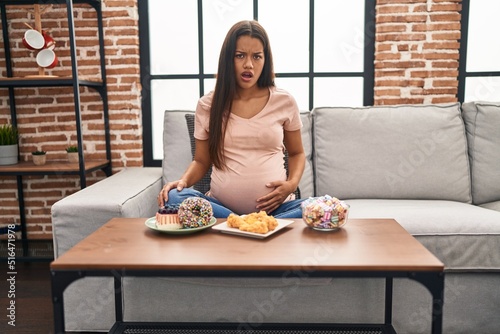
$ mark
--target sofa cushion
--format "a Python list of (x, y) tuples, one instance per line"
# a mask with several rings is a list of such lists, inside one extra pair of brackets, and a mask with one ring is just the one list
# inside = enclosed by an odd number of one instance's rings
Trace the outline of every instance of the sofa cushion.
[(314, 196), (314, 187), (313, 164), (313, 144), (312, 140), (313, 136), (313, 121), (311, 112), (307, 111), (301, 111), (300, 115), (302, 120), (303, 126), (301, 130), (302, 138), (303, 145), (306, 159), (304, 172), (300, 181), (299, 186), (301, 194), (301, 198), (306, 198)]
[(484, 102), (472, 102), (468, 103), (464, 103), (462, 107), (463, 116), (467, 132), (472, 181), (472, 199), (474, 204), (482, 204), (500, 200), (500, 103)]
[(494, 201), (496, 202), (491, 202), (480, 205), (481, 207), (497, 211), (500, 211), (500, 201)]
[(314, 159), (317, 195), (329, 194), (343, 199), (361, 198), (414, 199), (430, 199), (453, 200), (463, 202), (471, 202), (470, 180), (465, 131), (458, 103), (445, 105), (408, 105), (381, 107), (339, 108), (318, 108), (313, 110), (314, 126)]
[[(483, 208), (470, 204), (451, 201), (427, 200), (397, 200), (375, 199), (356, 199), (347, 201), (350, 206), (349, 218), (393, 218), (405, 229), (419, 240), (422, 244), (445, 264), (445, 271), (500, 271), (500, 253), (498, 249), (500, 238), (500, 212)], [(348, 222), (345, 229), (348, 233)]]
[(192, 157), (190, 147), (190, 138), (186, 126), (185, 113), (194, 113), (193, 111), (175, 110), (166, 110), (164, 114), (163, 145), (163, 150), (164, 154), (162, 163), (164, 183), (171, 181), (177, 180), (181, 177), (192, 160)]

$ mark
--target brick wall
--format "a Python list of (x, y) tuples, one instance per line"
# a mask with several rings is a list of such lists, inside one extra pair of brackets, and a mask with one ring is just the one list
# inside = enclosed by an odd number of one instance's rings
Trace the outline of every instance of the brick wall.
[[(114, 173), (125, 166), (142, 166), (142, 137), (139, 58), (138, 18), (136, 1), (103, 1), (103, 15), (111, 140), (112, 164)], [(47, 151), (47, 160), (66, 160), (65, 146), (76, 143), (74, 103), (71, 87), (57, 88), (24, 88), (15, 90), (18, 125), (21, 133), (20, 146), (21, 160), (31, 161), (31, 152), (37, 148)], [(50, 207), (58, 200), (80, 189), (79, 176), (24, 176), (23, 181), (25, 208), (29, 238), (52, 238)], [(75, 5), (75, 29), (80, 77), (99, 79), (100, 73), (96, 17), (94, 9), (85, 5)], [(39, 74), (34, 52), (27, 50), (21, 43), (27, 23), (34, 27), (34, 14), (32, 6), (11, 6), (7, 10), (14, 75), (21, 77)], [(105, 158), (104, 129), (101, 98), (97, 92), (88, 88), (81, 88), (82, 121), (85, 158)], [(55, 51), (59, 59), (59, 65), (51, 70), (46, 70), (47, 75), (70, 76), (71, 71), (68, 30), (65, 5), (52, 5), (42, 16), (42, 25), (56, 41)], [(19, 221), (17, 185), (15, 177), (0, 176), (0, 226)], [(7, 89), (0, 89), (0, 125), (11, 121)], [(88, 186), (104, 177), (102, 171), (89, 174), (87, 181)], [(2, 78), (6, 76), (5, 57), (3, 46), (0, 50), (0, 69)]]
[[(376, 34), (368, 37), (376, 39), (375, 72), (375, 104), (426, 103), (452, 102), (457, 101), (458, 52), (460, 33), (460, 1), (428, 0), (378, 0), (376, 11)], [(114, 173), (125, 166), (139, 166), (143, 165), (142, 146), (142, 121), (141, 116), (137, 0), (104, 0), (103, 7), (106, 60), (110, 116), (112, 163)], [(15, 90), (19, 126), (22, 134), (20, 151), (22, 160), (31, 160), (30, 152), (36, 149), (48, 150), (48, 159), (56, 160), (65, 158), (64, 148), (75, 141), (75, 132), (72, 88), (27, 88)], [(30, 176), (23, 179), (29, 238), (51, 238), (50, 208), (53, 203), (79, 189), (79, 178), (75, 176)], [(97, 40), (97, 30), (93, 11), (82, 5), (76, 5), (75, 21), (79, 60), (79, 72), (82, 77), (95, 77), (99, 75)], [(24, 22), (33, 24), (33, 12), (31, 8), (9, 7), (7, 11), (15, 76), (33, 75), (38, 73), (33, 53), (25, 49), (21, 43), (22, 34), (26, 29)], [(82, 115), (86, 157), (104, 158), (103, 137), (102, 106), (98, 94), (91, 89), (81, 88)], [(55, 5), (42, 16), (43, 27), (48, 28), (57, 43), (56, 51), (61, 64), (46, 74), (63, 76), (71, 72), (68, 44), (68, 37), (65, 6)], [(0, 177), (0, 226), (14, 222), (19, 223), (16, 177)], [(9, 122), (10, 114), (7, 89), (0, 89), (0, 125)], [(1, 76), (6, 76), (3, 47), (0, 51), (0, 64)], [(100, 171), (89, 176), (88, 185), (105, 177)]]
[(376, 18), (375, 86), (374, 102), (379, 105), (414, 103), (444, 103), (457, 101), (459, 47), (460, 31), (460, 20), (461, 0), (378, 0)]

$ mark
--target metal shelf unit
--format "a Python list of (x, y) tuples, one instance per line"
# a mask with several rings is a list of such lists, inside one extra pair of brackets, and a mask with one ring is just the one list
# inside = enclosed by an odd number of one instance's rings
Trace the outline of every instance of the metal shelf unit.
[[(24, 199), (22, 181), (22, 175), (80, 175), (80, 185), (82, 189), (86, 187), (86, 174), (96, 170), (103, 170), (107, 176), (111, 175), (111, 156), (109, 122), (108, 102), (104, 46), (104, 36), (102, 18), (102, 0), (0, 0), (0, 7), (2, 26), (3, 42), (5, 53), (6, 69), (7, 77), (0, 78), (0, 88), (7, 88), (9, 92), (9, 99), (12, 124), (17, 127), (17, 116), (15, 98), (15, 88), (28, 87), (73, 87), (77, 142), (79, 157), (79, 163), (57, 162), (52, 162), (42, 166), (37, 166), (23, 162), (14, 165), (0, 166), (0, 175), (7, 175), (16, 176), (19, 200), (20, 224), (16, 229), (20, 229), (24, 255), (28, 254), (28, 241), (26, 227), (26, 219), (24, 209)], [(71, 60), (72, 75), (68, 77), (13, 77), (6, 9), (6, 6), (25, 5), (36, 5), (61, 4), (66, 4), (69, 36), (69, 44)], [(91, 80), (79, 78), (75, 33), (74, 27), (73, 4), (88, 4), (96, 11), (97, 17), (100, 64), (101, 77)], [(102, 101), (103, 107), (104, 130), (106, 158), (102, 160), (85, 160), (84, 154), (81, 113), (80, 90), (83, 86), (92, 88), (98, 92)]]

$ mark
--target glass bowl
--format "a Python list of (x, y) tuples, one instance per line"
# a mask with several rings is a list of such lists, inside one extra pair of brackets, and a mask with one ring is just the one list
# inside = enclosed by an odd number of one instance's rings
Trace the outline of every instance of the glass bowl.
[(329, 195), (318, 197), (312, 197), (306, 200), (301, 203), (302, 215), (303, 220), (307, 226), (315, 230), (322, 231), (336, 231), (347, 223), (348, 215), (350, 206), (347, 203)]

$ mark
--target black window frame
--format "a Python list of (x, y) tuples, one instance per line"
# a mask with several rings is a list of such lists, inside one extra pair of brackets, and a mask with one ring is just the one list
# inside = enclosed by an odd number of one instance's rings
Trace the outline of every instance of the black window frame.
[(470, 4), (470, 0), (462, 0), (461, 17), (461, 34), (459, 54), (459, 66), (458, 87), (457, 98), (460, 103), (464, 103), (465, 97), (465, 91), (466, 79), (472, 77), (500, 77), (500, 71), (467, 71), (467, 56), (469, 33), (468, 35), (469, 29)]
[[(199, 95), (202, 96), (204, 91), (204, 79), (214, 78), (214, 74), (204, 73), (203, 36), (203, 0), (197, 0), (198, 14), (198, 28), (199, 70), (198, 74), (177, 74), (173, 75), (163, 74), (152, 74), (150, 63), (149, 18), (148, 1), (138, 1), (139, 25), (140, 67), (140, 74), (142, 90), (143, 155), (144, 167), (161, 167), (162, 159), (153, 159), (152, 114), (152, 104), (150, 90), (152, 80), (161, 79), (197, 79), (199, 83)], [(314, 0), (309, 0), (310, 15), (309, 26), (309, 63), (308, 72), (286, 73), (276, 73), (276, 78), (309, 78), (309, 110), (313, 110), (314, 86), (314, 79), (322, 77), (363, 77), (363, 105), (368, 106), (374, 104), (374, 69), (375, 47), (375, 10), (376, 0), (365, 0), (364, 17), (364, 32), (365, 36), (363, 72), (314, 72)], [(258, 0), (253, 0), (253, 19), (258, 20)]]

